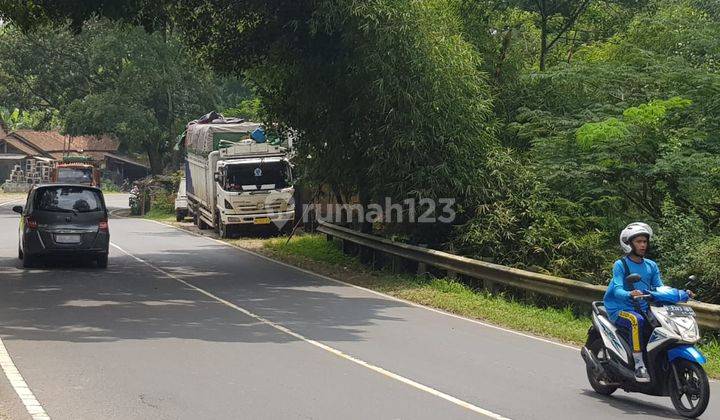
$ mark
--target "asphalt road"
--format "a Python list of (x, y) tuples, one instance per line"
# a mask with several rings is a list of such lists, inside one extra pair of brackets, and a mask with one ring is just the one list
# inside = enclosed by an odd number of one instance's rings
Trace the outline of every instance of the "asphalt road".
[[(218, 418), (405, 419), (470, 418), (557, 419), (676, 418), (669, 399), (617, 392), (614, 397), (600, 397), (591, 391), (578, 350), (432, 311), (297, 270), (227, 246), (155, 223), (136, 219), (111, 219), (110, 226), (112, 246), (109, 268), (103, 271), (76, 261), (54, 261), (37, 269), (23, 270), (17, 258), (17, 217), (6, 204), (0, 211), (0, 338), (28, 387), (52, 419)], [(0, 374), (0, 418), (30, 418), (7, 377)], [(720, 418), (720, 389), (715, 382), (706, 419)], [(127, 196), (107, 196), (110, 207), (126, 206)]]

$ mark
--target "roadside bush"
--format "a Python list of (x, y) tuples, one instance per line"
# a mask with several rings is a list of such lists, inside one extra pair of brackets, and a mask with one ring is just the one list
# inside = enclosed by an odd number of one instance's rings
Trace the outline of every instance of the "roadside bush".
[(465, 255), (492, 261), (499, 264), (517, 267), (594, 283), (607, 283), (612, 262), (619, 252), (613, 246), (609, 236), (603, 232), (600, 220), (584, 213), (583, 206), (561, 198), (549, 190), (543, 182), (539, 180), (533, 167), (507, 153), (497, 152), (489, 160), (490, 172), (487, 177), (493, 179), (494, 185), (486, 187), (492, 192), (490, 200), (475, 202), (469, 210), (472, 215), (467, 223), (459, 227), (455, 245)]
[(118, 192), (122, 191), (120, 189), (115, 183), (108, 179), (102, 179), (101, 182), (101, 189), (105, 192)]
[(700, 218), (694, 214), (682, 213), (674, 203), (666, 198), (662, 209), (663, 217), (657, 230), (654, 244), (658, 257), (658, 262), (666, 284), (678, 287), (683, 287), (692, 271), (690, 267), (691, 261), (697, 251), (696, 247), (702, 242), (706, 236), (704, 224)]
[(169, 191), (162, 189), (158, 189), (153, 192), (152, 196), (152, 200), (151, 209), (159, 212), (166, 213), (174, 213), (175, 209), (175, 192)]
[(688, 273), (696, 276), (697, 280), (690, 285), (690, 288), (698, 294), (698, 299), (710, 303), (720, 304), (720, 236), (715, 236), (701, 242), (697, 242), (694, 250), (690, 255), (688, 259)]

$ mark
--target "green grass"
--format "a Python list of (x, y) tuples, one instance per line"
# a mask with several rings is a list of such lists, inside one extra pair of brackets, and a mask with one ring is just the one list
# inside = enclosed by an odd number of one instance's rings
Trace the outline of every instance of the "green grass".
[(359, 263), (356, 259), (346, 256), (340, 249), (329, 242), (319, 235), (305, 235), (293, 237), (288, 244), (287, 239), (282, 237), (274, 238), (267, 241), (264, 246), (269, 249), (284, 254), (300, 256), (319, 262), (330, 264), (351, 264), (357, 267)]
[[(413, 302), (440, 309), (463, 316), (487, 321), (493, 324), (576, 345), (583, 345), (592, 320), (587, 316), (577, 315), (570, 309), (543, 308), (519, 301), (501, 294), (492, 295), (483, 291), (476, 291), (465, 285), (451, 279), (430, 278), (425, 276), (397, 275), (382, 271), (371, 271), (360, 263), (357, 258), (345, 255), (334, 243), (326, 241), (323, 235), (306, 235), (294, 238), (286, 245), (286, 238), (273, 238), (264, 243), (264, 247), (274, 256), (287, 262), (302, 266), (305, 259), (327, 267), (305, 266), (310, 269), (329, 268), (323, 272), (330, 274), (341, 272), (343, 280)], [(713, 339), (706, 339), (704, 344), (699, 347), (709, 360), (705, 367), (709, 375), (715, 378), (720, 378), (720, 343)]]
[(174, 212), (167, 212), (157, 208), (153, 208), (143, 216), (144, 218), (159, 221), (168, 222), (172, 222), (176, 220), (176, 216)]

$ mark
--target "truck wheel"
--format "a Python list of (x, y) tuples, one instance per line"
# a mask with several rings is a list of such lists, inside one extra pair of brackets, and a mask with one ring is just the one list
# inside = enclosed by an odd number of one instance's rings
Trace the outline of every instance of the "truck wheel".
[(183, 212), (178, 210), (177, 212), (176, 210), (176, 221), (178, 222), (182, 222), (184, 220), (184, 216)]
[(228, 238), (228, 226), (223, 223), (222, 220), (218, 220), (217, 223), (217, 232), (219, 237), (223, 239)]

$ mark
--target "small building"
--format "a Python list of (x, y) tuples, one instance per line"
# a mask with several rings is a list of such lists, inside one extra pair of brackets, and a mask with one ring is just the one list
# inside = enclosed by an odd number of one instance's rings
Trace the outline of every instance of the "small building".
[(120, 144), (118, 140), (109, 136), (65, 136), (56, 131), (45, 131), (21, 130), (9, 131), (0, 120), (0, 185), (8, 178), (13, 170), (18, 168), (26, 168), (27, 162), (58, 162), (68, 155), (88, 156), (103, 171), (103, 177), (112, 180), (115, 184), (120, 184), (126, 180), (132, 181), (147, 176), (150, 172), (148, 166), (118, 152)]

